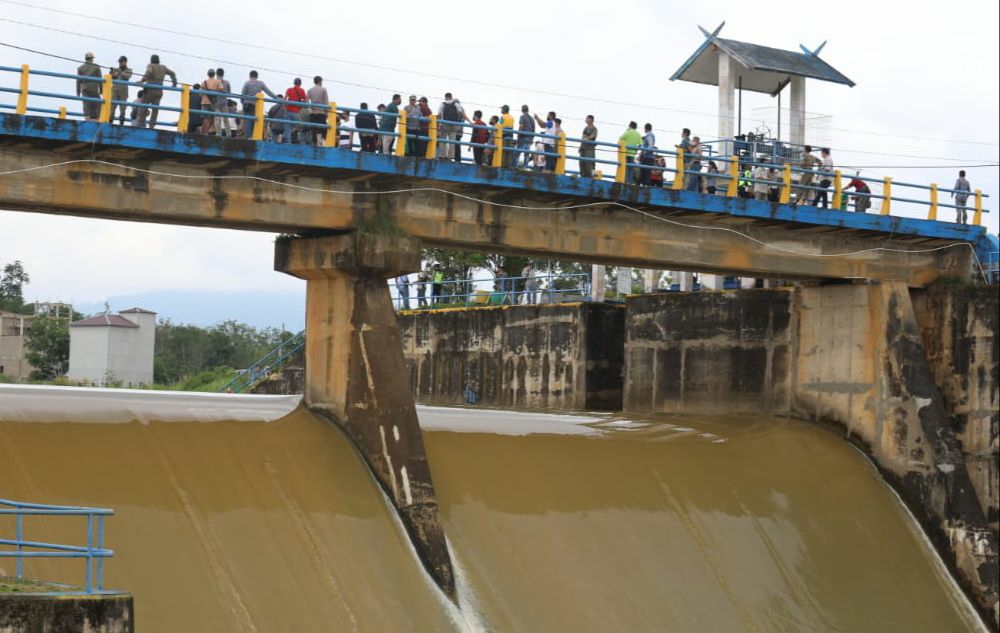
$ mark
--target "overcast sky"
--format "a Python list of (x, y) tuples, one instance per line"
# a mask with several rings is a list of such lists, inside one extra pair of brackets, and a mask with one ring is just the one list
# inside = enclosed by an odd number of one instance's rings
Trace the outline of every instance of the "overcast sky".
[[(568, 135), (579, 136), (582, 115), (595, 114), (602, 140), (616, 140), (628, 120), (653, 123), (661, 146), (673, 145), (679, 128), (689, 127), (706, 139), (716, 136), (716, 88), (668, 80), (704, 39), (696, 25), (712, 30), (725, 19), (720, 36), (793, 50), (830, 40), (821, 57), (857, 83), (852, 87), (808, 81), (806, 110), (829, 116), (829, 138), (837, 166), (864, 166), (864, 175), (951, 187), (960, 166), (999, 162), (998, 62), (1000, 55), (997, 0), (894, 3), (858, 2), (679, 3), (647, 0), (473, 3), (445, 0), (420, 6), (411, 2), (267, 4), (228, 1), (152, 3), (46, 1), (44, 7), (140, 24), (257, 45), (227, 44), (32, 8), (7, 0), (0, 0), (0, 41), (77, 59), (91, 49), (100, 65), (108, 66), (124, 53), (139, 72), (153, 51), (187, 83), (203, 79), (207, 67), (224, 66), (235, 90), (253, 67), (274, 90), (287, 88), (294, 76), (323, 75), (332, 100), (349, 105), (387, 101), (392, 92), (436, 97), (451, 90), (468, 105), (492, 112), (501, 102), (560, 112)], [(98, 301), (108, 296), (177, 288), (225, 291), (300, 288), (301, 282), (272, 271), (272, 234), (189, 228), (5, 212), (0, 212), (0, 264), (20, 258), (33, 278), (27, 293), (30, 300)], [(72, 72), (72, 63), (0, 46), (0, 64)], [(968, 169), (972, 185), (992, 197), (985, 206), (998, 210), (998, 167)], [(744, 95), (744, 119), (751, 120), (754, 109), (776, 105), (768, 95)], [(0, 72), (1, 85), (15, 86), (16, 75)], [(999, 213), (987, 216), (990, 232), (997, 233)], [(922, 217), (927, 212), (894, 207), (892, 211)], [(953, 219), (954, 212), (942, 208), (940, 219)], [(538, 90), (576, 96), (554, 97)], [(482, 85), (472, 80), (520, 88)]]

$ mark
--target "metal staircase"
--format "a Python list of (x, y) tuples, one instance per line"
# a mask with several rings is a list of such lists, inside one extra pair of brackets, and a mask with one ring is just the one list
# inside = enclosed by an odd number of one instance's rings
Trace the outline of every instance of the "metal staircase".
[(252, 391), (255, 387), (274, 373), (284, 368), (293, 357), (303, 349), (305, 341), (305, 330), (287, 339), (262, 357), (240, 372), (229, 382), (219, 389), (220, 392), (235, 393), (244, 393)]

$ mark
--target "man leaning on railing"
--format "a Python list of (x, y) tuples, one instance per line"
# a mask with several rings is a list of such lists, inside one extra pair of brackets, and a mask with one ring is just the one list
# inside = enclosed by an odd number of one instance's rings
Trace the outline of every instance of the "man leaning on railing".
[(152, 54), (140, 83), (147, 84), (143, 89), (143, 103), (152, 106), (148, 124), (148, 128), (155, 128), (159, 110), (159, 106), (163, 93), (162, 89), (150, 87), (149, 84), (156, 85), (162, 85), (165, 77), (170, 76), (173, 86), (177, 87), (177, 80), (176, 73), (161, 63), (158, 55)]

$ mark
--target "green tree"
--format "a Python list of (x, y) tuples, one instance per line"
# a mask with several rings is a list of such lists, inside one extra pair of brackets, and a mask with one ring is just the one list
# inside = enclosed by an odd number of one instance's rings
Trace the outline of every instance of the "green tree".
[(5, 265), (0, 280), (0, 308), (19, 312), (24, 305), (23, 290), (30, 280), (30, 276), (26, 271), (21, 261), (16, 260)]
[(69, 357), (69, 320), (46, 317), (38, 317), (33, 319), (26, 338), (27, 360), (35, 368), (30, 377), (35, 380), (50, 380), (67, 372)]

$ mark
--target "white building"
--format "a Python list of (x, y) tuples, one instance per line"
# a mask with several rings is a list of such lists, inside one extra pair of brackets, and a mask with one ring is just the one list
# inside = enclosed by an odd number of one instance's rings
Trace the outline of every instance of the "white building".
[(114, 314), (103, 314), (78, 321), (70, 324), (70, 359), (67, 377), (71, 380), (101, 385), (106, 385), (120, 382), (122, 386), (136, 386), (153, 383), (153, 363), (156, 313), (139, 308), (134, 308)]

